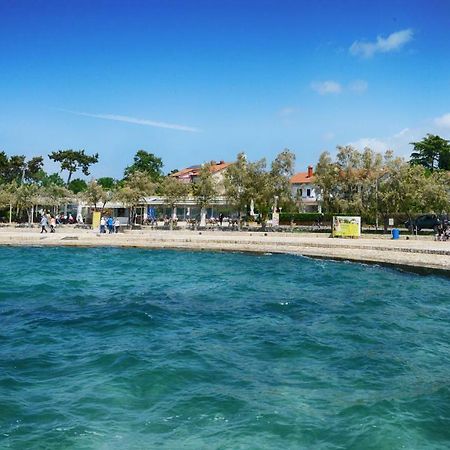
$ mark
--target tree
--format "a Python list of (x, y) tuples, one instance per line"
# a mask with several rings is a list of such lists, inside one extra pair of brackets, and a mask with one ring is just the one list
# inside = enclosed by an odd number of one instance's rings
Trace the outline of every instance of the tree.
[(427, 136), (420, 141), (410, 143), (414, 146), (414, 150), (411, 154), (410, 164), (415, 165), (421, 165), (432, 172), (435, 170), (450, 170), (450, 141), (442, 138), (436, 135), (427, 134)]
[(53, 213), (56, 214), (58, 209), (60, 205), (65, 204), (69, 201), (73, 194), (70, 190), (63, 186), (56, 184), (48, 184), (40, 189), (40, 197), (39, 201), (47, 206), (51, 206), (53, 209)]
[(194, 197), (198, 206), (201, 208), (201, 213), (200, 226), (206, 226), (206, 208), (211, 205), (217, 194), (217, 188), (216, 183), (211, 172), (211, 164), (204, 164), (201, 168), (198, 176), (194, 183), (192, 188)]
[(68, 176), (66, 184), (69, 185), (73, 173), (74, 173), (81, 168), (82, 173), (87, 176), (90, 174), (89, 169), (91, 165), (98, 162), (98, 153), (91, 155), (86, 154), (84, 150), (76, 150), (69, 149), (65, 150), (60, 150), (52, 152), (48, 155), (50, 159), (56, 162), (60, 163), (61, 171), (68, 170)]
[(97, 211), (97, 205), (101, 203), (101, 210), (102, 212), (106, 204), (112, 197), (112, 193), (109, 191), (104, 189), (96, 180), (92, 180), (86, 185), (86, 189), (83, 192), (82, 196), (85, 201), (90, 205), (94, 205), (94, 211)]
[[(176, 219), (176, 204), (186, 198), (189, 194), (190, 190), (190, 186), (186, 183), (181, 181), (174, 177), (168, 176), (161, 182), (160, 190), (165, 202), (172, 210), (172, 219)], [(170, 230), (173, 226), (173, 220), (170, 220)]]
[(127, 167), (124, 172), (124, 178), (127, 179), (134, 173), (138, 171), (139, 172), (145, 173), (149, 176), (151, 181), (156, 182), (160, 180), (163, 175), (162, 170), (163, 164), (162, 159), (144, 150), (138, 150), (134, 157), (134, 161), (132, 165)]
[(59, 174), (55, 173), (48, 175), (44, 173), (43, 173), (41, 179), (40, 177), (40, 181), (41, 185), (45, 187), (51, 185), (63, 186), (65, 185), (64, 181), (60, 176)]
[(38, 156), (30, 159), (25, 165), (23, 175), (24, 181), (29, 182), (38, 182), (45, 173), (43, 170), (43, 165), (44, 165), (42, 156)]
[(34, 157), (27, 161), (25, 155), (13, 155), (8, 157), (5, 152), (0, 152), (0, 179), (4, 182), (9, 183), (16, 180), (18, 183), (27, 182), (38, 182), (45, 172), (43, 172), (43, 157), (40, 156)]
[(272, 205), (275, 200), (274, 186), (272, 184), (272, 178), (270, 174), (266, 169), (266, 159), (262, 159), (255, 162), (250, 162), (247, 167), (247, 194), (248, 198), (254, 201), (255, 208), (260, 215), (260, 219), (262, 227), (265, 228), (267, 219)]
[(237, 155), (237, 160), (226, 169), (224, 176), (224, 182), (225, 194), (228, 203), (238, 211), (239, 220), (238, 223), (239, 229), (241, 224), (241, 214), (246, 208), (250, 201), (248, 189), (248, 162), (245, 153), (242, 152)]
[(130, 208), (129, 220), (129, 224), (134, 223), (136, 214), (136, 206), (142, 201), (144, 196), (151, 195), (155, 190), (155, 184), (150, 179), (147, 173), (136, 171), (135, 170), (116, 192), (115, 197), (127, 207)]
[(270, 173), (271, 183), (273, 187), (273, 198), (278, 197), (280, 204), (290, 202), (292, 195), (291, 196), (290, 179), (294, 175), (295, 155), (291, 150), (286, 149), (279, 153), (272, 163)]
[(75, 194), (77, 194), (86, 190), (88, 185), (87, 185), (86, 181), (83, 180), (79, 178), (78, 178), (71, 180), (69, 184), (68, 185), (68, 189)]
[(39, 201), (40, 195), (38, 186), (35, 184), (21, 184), (15, 189), (14, 194), (14, 200), (16, 205), (18, 209), (25, 209), (27, 213), (28, 217), (28, 223), (32, 223), (33, 215), (33, 209), (35, 204)]
[[(346, 213), (360, 215), (367, 219), (374, 220), (377, 216), (378, 181), (385, 171), (382, 155), (368, 148), (361, 152), (350, 146), (337, 146), (338, 152), (336, 156), (336, 162), (332, 160), (328, 152), (322, 153), (316, 168), (315, 182), (318, 187), (320, 200), (324, 211), (331, 213)], [(388, 152), (387, 157), (392, 154)]]
[(0, 184), (0, 208), (2, 208), (6, 206), (9, 206), (10, 211), (9, 212), (9, 219), (11, 223), (12, 217), (12, 206), (15, 200), (15, 190), (17, 189), (17, 185), (14, 183), (11, 183), (7, 184)]
[(111, 177), (102, 177), (97, 179), (97, 182), (103, 189), (111, 191), (115, 190), (117, 187), (118, 181), (115, 179)]

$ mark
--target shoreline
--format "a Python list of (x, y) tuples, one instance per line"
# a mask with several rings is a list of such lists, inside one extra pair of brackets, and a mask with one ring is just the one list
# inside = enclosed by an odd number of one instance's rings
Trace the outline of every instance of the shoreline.
[(373, 237), (364, 236), (359, 239), (347, 239), (331, 238), (309, 233), (247, 232), (218, 231), (158, 230), (145, 229), (122, 232), (118, 234), (100, 234), (94, 231), (66, 227), (58, 229), (53, 235), (49, 233), (41, 235), (38, 230), (5, 228), (0, 228), (0, 246), (103, 247), (195, 250), (200, 251), (233, 251), (255, 253), (295, 254), (314, 258), (358, 262), (366, 264), (378, 264), (403, 270), (424, 274), (437, 274), (450, 277), (450, 243), (434, 241), (428, 238), (391, 240), (389, 236)]

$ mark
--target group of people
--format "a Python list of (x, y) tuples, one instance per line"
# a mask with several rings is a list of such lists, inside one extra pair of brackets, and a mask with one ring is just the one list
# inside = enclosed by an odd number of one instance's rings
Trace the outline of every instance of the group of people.
[(41, 229), (40, 233), (47, 233), (47, 227), (50, 227), (50, 233), (54, 233), (56, 230), (57, 219), (54, 215), (46, 213), (43, 213), (41, 217), (40, 223)]
[(436, 232), (436, 240), (441, 241), (446, 241), (450, 240), (450, 221), (447, 219), (440, 221), (440, 224), (436, 226), (435, 230)]
[(114, 219), (110, 216), (108, 217), (102, 216), (100, 222), (100, 233), (106, 233), (108, 229), (108, 234), (118, 233), (120, 228), (120, 221), (118, 218)]

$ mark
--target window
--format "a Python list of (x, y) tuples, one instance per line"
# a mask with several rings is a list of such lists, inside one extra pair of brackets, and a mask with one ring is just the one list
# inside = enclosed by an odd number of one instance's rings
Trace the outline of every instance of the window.
[(307, 189), (307, 197), (311, 197), (311, 189)]
[(300, 187), (297, 191), (298, 196), (300, 196), (301, 197), (303, 193), (301, 188)]

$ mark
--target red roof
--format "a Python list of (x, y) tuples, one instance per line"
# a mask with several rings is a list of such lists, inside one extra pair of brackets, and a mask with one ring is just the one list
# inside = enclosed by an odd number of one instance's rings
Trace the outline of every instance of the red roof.
[[(171, 175), (172, 177), (181, 178), (185, 178), (197, 176), (199, 175), (201, 169), (201, 165), (192, 166), (183, 169)], [(223, 161), (218, 162), (212, 161), (210, 168), (211, 173), (216, 173), (228, 167), (232, 163), (227, 163)]]
[(314, 182), (315, 177), (313, 173), (313, 169), (310, 165), (307, 172), (301, 172), (294, 174), (290, 181), (291, 184), (303, 184), (310, 183)]

